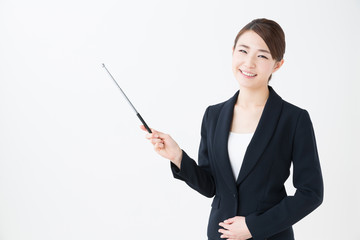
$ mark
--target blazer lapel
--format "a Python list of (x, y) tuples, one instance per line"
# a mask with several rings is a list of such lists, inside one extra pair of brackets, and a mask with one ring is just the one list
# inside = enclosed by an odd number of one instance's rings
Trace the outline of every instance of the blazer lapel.
[[(265, 149), (273, 134), (275, 130), (281, 113), (282, 107), (283, 102), (280, 96), (269, 86), (269, 96), (265, 105), (257, 127), (251, 140), (247, 148), (241, 168), (236, 183), (237, 185), (241, 183), (255, 166), (261, 155)], [(225, 130), (228, 131), (228, 129)]]
[(226, 184), (230, 189), (232, 193), (237, 193), (236, 186), (231, 167), (228, 152), (228, 138), (233, 115), (233, 109), (238, 97), (239, 91), (237, 91), (234, 96), (224, 103), (224, 105), (221, 110), (218, 119), (216, 126), (214, 137), (214, 145), (213, 145), (216, 158), (215, 157), (215, 161)]

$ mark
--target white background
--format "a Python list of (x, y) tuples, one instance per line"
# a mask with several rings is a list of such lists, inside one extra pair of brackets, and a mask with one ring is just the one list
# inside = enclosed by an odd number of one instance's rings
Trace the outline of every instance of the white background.
[[(139, 121), (101, 65), (104, 62), (147, 122), (151, 127), (170, 134), (188, 154), (196, 159), (200, 138), (200, 125), (206, 106), (229, 99), (239, 87), (231, 71), (231, 50), (235, 36), (242, 26), (255, 18), (264, 17), (277, 21), (285, 30), (287, 45), (284, 66), (273, 77), (270, 83), (282, 98), (309, 111), (315, 129), (325, 186), (325, 200), (319, 208), (294, 226), (296, 239), (360, 239), (359, 149), (360, 121), (359, 111), (360, 51), (360, 2), (356, 0), (332, 1), (165, 1), (124, 1), (108, 0), (96, 1), (0, 0), (0, 240), (97, 239), (206, 239), (206, 230), (211, 201), (172, 177), (168, 161), (155, 153), (139, 128)], [(290, 178), (287, 184), (290, 195), (293, 191)]]

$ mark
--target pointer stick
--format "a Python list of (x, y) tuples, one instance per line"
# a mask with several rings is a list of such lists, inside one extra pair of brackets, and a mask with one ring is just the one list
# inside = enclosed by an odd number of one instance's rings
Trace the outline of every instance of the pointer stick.
[(102, 65), (108, 73), (109, 75), (118, 87), (122, 93), (123, 95), (126, 99), (135, 112), (137, 116), (145, 127), (148, 132), (151, 133), (152, 133), (152, 132), (144, 120), (141, 116), (137, 111), (133, 105), (124, 92), (118, 84), (114, 78), (106, 67), (104, 63)]

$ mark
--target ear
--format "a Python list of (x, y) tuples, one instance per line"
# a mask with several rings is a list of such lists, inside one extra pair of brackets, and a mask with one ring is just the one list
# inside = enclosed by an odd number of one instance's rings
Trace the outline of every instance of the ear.
[(282, 61), (277, 61), (274, 66), (274, 68), (272, 73), (276, 72), (279, 68), (280, 69), (284, 62), (284, 59), (280, 60)]

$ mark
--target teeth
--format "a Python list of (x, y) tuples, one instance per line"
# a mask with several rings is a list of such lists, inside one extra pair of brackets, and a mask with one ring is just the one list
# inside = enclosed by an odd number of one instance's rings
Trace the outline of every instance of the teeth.
[(247, 72), (239, 70), (245, 75), (251, 77), (255, 76), (256, 74), (247, 73)]

